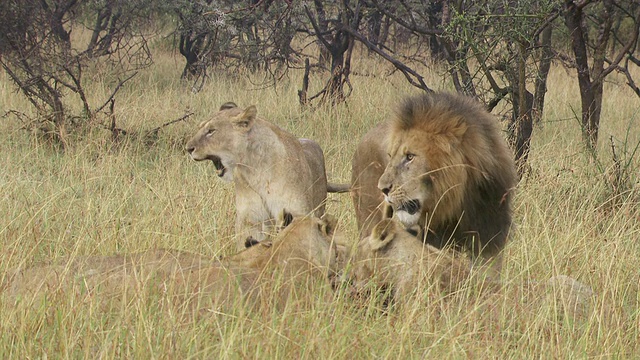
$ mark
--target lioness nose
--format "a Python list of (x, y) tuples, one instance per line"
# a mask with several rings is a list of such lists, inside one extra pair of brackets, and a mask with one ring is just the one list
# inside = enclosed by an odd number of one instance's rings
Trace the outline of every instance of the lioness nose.
[(382, 191), (384, 195), (388, 195), (391, 190), (392, 186), (390, 185), (387, 187), (385, 187), (380, 190)]
[(187, 146), (186, 149), (189, 154), (191, 154), (195, 149), (195, 147), (191, 146)]

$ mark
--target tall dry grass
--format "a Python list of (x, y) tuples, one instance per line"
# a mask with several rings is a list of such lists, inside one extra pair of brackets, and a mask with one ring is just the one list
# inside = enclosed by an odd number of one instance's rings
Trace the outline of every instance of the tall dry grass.
[[(519, 185), (515, 201), (515, 227), (505, 255), (503, 275), (507, 283), (505, 295), (491, 299), (491, 304), (435, 303), (420, 301), (395, 312), (385, 313), (373, 306), (355, 307), (348, 296), (339, 292), (333, 302), (318, 294), (308, 294), (310, 304), (256, 312), (241, 308), (198, 315), (166, 306), (160, 294), (145, 292), (107, 310), (95, 302), (52, 296), (37, 307), (14, 306), (1, 297), (0, 354), (2, 358), (365, 358), (520, 358), (633, 357), (640, 353), (640, 272), (640, 213), (637, 193), (626, 193), (615, 206), (608, 205), (611, 192), (604, 176), (582, 147), (578, 123), (579, 95), (573, 75), (557, 67), (552, 71), (544, 121), (535, 128), (530, 160), (531, 170)], [(416, 93), (399, 74), (390, 74), (390, 66), (362, 57), (353, 68), (367, 70), (352, 78), (354, 90), (347, 105), (302, 112), (296, 100), (301, 74), (293, 72), (275, 88), (262, 89), (244, 75), (214, 74), (203, 90), (196, 94), (178, 80), (182, 64), (178, 57), (160, 53), (154, 66), (133, 79), (116, 99), (118, 126), (139, 134), (192, 111), (196, 114), (185, 121), (163, 129), (152, 146), (135, 140), (112, 144), (109, 132), (96, 128), (62, 154), (43, 141), (27, 132), (12, 118), (2, 118), (0, 142), (0, 276), (5, 279), (8, 269), (44, 261), (60, 261), (77, 256), (133, 252), (160, 247), (181, 249), (213, 257), (233, 253), (233, 187), (216, 179), (209, 165), (190, 161), (182, 146), (198, 125), (227, 100), (245, 106), (256, 103), (259, 114), (300, 137), (316, 139), (325, 149), (329, 179), (340, 182), (349, 180), (351, 157), (359, 138), (376, 123), (388, 117), (401, 97)], [(542, 281), (558, 274), (567, 274), (591, 286), (597, 294), (593, 309), (581, 319), (566, 318), (552, 310), (556, 304), (532, 308), (518, 295), (517, 286), (532, 279)], [(640, 101), (624, 86), (624, 79), (612, 77), (606, 87), (599, 156), (604, 166), (612, 165), (608, 136), (623, 140), (630, 127), (629, 147), (639, 141)], [(348, 195), (330, 195), (328, 211), (339, 217), (345, 236), (355, 240), (356, 228)], [(2, 110), (15, 109), (29, 113), (29, 106), (4, 75), (0, 75), (0, 102)], [(89, 85), (92, 101), (99, 102), (109, 95), (107, 71), (95, 68)], [(427, 82), (447, 90), (438, 70), (433, 70)], [(321, 88), (323, 75), (312, 76), (312, 87)], [(633, 181), (638, 188), (637, 159)]]

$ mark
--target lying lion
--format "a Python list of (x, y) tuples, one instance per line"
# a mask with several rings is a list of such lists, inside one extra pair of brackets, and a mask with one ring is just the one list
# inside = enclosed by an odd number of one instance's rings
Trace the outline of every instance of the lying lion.
[(211, 120), (203, 122), (195, 135), (186, 143), (186, 149), (195, 161), (211, 160), (219, 177), (226, 181), (234, 182), (235, 187), (237, 215), (236, 226), (237, 250), (243, 249), (247, 239), (263, 241), (272, 233), (278, 216), (285, 213), (300, 217), (310, 214), (320, 217), (324, 214), (327, 191), (334, 192), (348, 191), (348, 186), (327, 184), (323, 151), (317, 143), (308, 139), (301, 139), (258, 117), (255, 105), (242, 110), (233, 103), (225, 103)]
[[(10, 304), (22, 303), (32, 307), (45, 305), (48, 299), (57, 296), (78, 298), (82, 301), (118, 299), (128, 296), (138, 296), (142, 293), (165, 293), (171, 298), (198, 303), (202, 306), (217, 306), (243, 300), (248, 297), (253, 301), (269, 301), (268, 296), (282, 297), (287, 292), (282, 290), (282, 284), (329, 283), (337, 270), (334, 237), (335, 220), (307, 217), (295, 219), (270, 242), (258, 244), (236, 254), (222, 259), (212, 259), (199, 255), (182, 251), (162, 249), (124, 255), (80, 257), (56, 264), (44, 264), (12, 271), (2, 289)], [(276, 294), (265, 291), (278, 289)]]
[(361, 290), (373, 282), (381, 288), (389, 288), (394, 298), (405, 298), (416, 291), (432, 287), (438, 292), (453, 293), (469, 276), (470, 265), (459, 257), (455, 257), (450, 251), (442, 251), (428, 244), (424, 244), (418, 240), (415, 234), (408, 231), (396, 221), (390, 219), (386, 219), (379, 222), (372, 230), (371, 235), (363, 239), (359, 243), (355, 254), (353, 271), (356, 289)]
[[(404, 304), (414, 295), (429, 291), (431, 295), (440, 297), (450, 295), (469, 285), (478, 285), (482, 293), (489, 296), (500, 296), (510, 294), (505, 289), (512, 291), (515, 284), (503, 282), (497, 279), (472, 276), (470, 262), (467, 258), (454, 255), (451, 251), (441, 250), (421, 242), (413, 229), (407, 230), (399, 223), (390, 219), (384, 219), (373, 227), (370, 235), (360, 241), (353, 259), (353, 276), (356, 295), (369, 294), (372, 289), (389, 291), (392, 299)], [(544, 282), (529, 281), (516, 287), (514, 302), (528, 301), (531, 311), (538, 311), (539, 307), (546, 303), (556, 310), (557, 314), (566, 314), (572, 317), (586, 317), (594, 299), (594, 292), (590, 287), (566, 275), (557, 275)]]

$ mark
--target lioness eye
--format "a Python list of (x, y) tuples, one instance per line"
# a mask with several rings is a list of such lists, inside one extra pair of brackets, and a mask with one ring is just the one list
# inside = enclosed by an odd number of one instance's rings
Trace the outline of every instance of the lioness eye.
[(404, 156), (406, 156), (406, 161), (408, 162), (412, 161), (415, 157), (415, 155), (410, 153), (408, 153)]
[(215, 129), (208, 129), (207, 133), (206, 131), (206, 136), (211, 136), (215, 131)]

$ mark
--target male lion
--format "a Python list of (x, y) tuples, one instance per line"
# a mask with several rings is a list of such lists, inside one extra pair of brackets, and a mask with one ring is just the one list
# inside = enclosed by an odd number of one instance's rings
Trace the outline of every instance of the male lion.
[(353, 273), (357, 292), (362, 292), (372, 281), (378, 288), (388, 288), (395, 299), (405, 299), (417, 290), (430, 288), (439, 293), (453, 293), (469, 276), (470, 265), (459, 257), (454, 256), (450, 251), (441, 250), (419, 241), (416, 235), (404, 229), (402, 225), (391, 219), (384, 219), (373, 227), (371, 234), (359, 242), (354, 258)]
[(75, 297), (84, 301), (118, 299), (128, 296), (141, 296), (146, 293), (165, 292), (173, 298), (214, 306), (248, 298), (257, 302), (270, 295), (277, 297), (281, 294), (270, 294), (268, 290), (276, 284), (314, 283), (308, 280), (315, 280), (330, 285), (336, 271), (335, 222), (333, 218), (323, 219), (310, 216), (303, 218), (296, 218), (270, 242), (263, 242), (231, 256), (220, 259), (212, 259), (196, 254), (175, 250), (159, 249), (124, 255), (77, 257), (68, 261), (55, 264), (42, 264), (9, 272), (2, 289), (12, 304), (23, 303), (29, 306), (39, 306), (56, 294), (68, 299)]
[[(186, 144), (186, 149), (195, 161), (211, 160), (219, 177), (226, 181), (233, 181), (235, 186), (237, 214), (236, 225), (237, 246), (239, 250), (244, 249), (247, 238), (262, 242), (271, 231), (279, 214), (288, 213), (295, 217), (305, 216), (313, 212), (318, 218), (324, 214), (326, 194), (328, 190), (323, 151), (317, 143), (308, 139), (297, 139), (293, 135), (258, 117), (255, 105), (242, 110), (233, 103), (225, 103), (211, 120), (203, 122), (197, 132)], [(337, 186), (329, 188), (332, 192), (347, 191)]]
[(382, 206), (383, 198), (390, 211), (407, 227), (417, 225), (424, 230), (424, 241), (440, 249), (450, 243), (455, 247), (470, 250), (474, 258), (479, 256), (485, 261), (494, 258), (493, 267), (497, 273), (500, 269), (499, 253), (505, 245), (511, 224), (511, 200), (517, 177), (511, 152), (500, 133), (497, 120), (474, 100), (458, 95), (443, 93), (432, 93), (406, 99), (393, 119), (379, 125), (366, 135), (356, 151), (352, 165), (352, 180), (353, 198), (362, 238), (370, 234), (372, 225), (385, 216)]

